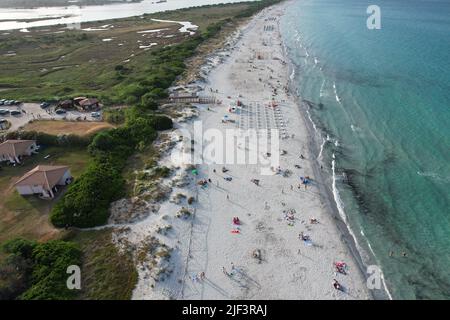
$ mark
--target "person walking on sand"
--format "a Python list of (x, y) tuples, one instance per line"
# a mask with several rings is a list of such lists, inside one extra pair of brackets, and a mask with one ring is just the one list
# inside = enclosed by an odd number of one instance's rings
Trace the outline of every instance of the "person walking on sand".
[(332, 283), (334, 288), (339, 291), (343, 291), (343, 289), (340, 283), (335, 279), (334, 278)]
[(228, 194), (227, 195), (227, 200), (230, 200), (230, 198)]
[(233, 275), (235, 270), (235, 267), (233, 262), (231, 262), (231, 270), (230, 274)]
[(229, 276), (229, 273), (227, 272), (225, 267), (222, 267), (222, 272), (227, 276)]
[(200, 272), (199, 277), (201, 281), (202, 279), (202, 282), (205, 278), (205, 272)]

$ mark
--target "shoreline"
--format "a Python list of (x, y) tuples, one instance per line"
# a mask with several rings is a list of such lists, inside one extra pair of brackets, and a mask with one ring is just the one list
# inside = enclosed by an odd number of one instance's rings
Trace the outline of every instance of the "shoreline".
[[(308, 107), (302, 100), (301, 96), (295, 90), (293, 82), (297, 75), (295, 70), (295, 66), (290, 58), (282, 36), (281, 36), (283, 56), (288, 63), (287, 73), (285, 75), (288, 80), (288, 86), (291, 97), (294, 102), (298, 107), (298, 113), (307, 129), (308, 148), (311, 154), (316, 156), (315, 160), (310, 161), (314, 174), (315, 180), (317, 180), (321, 196), (326, 201), (329, 213), (333, 218), (337, 227), (357, 264), (361, 275), (364, 279), (368, 279), (365, 271), (367, 267), (363, 261), (361, 254), (358, 248), (357, 241), (352, 233), (351, 228), (342, 218), (339, 213), (333, 192), (326, 183), (327, 179), (324, 172), (320, 168), (320, 162), (323, 157), (323, 142), (318, 141), (319, 136), (318, 131), (315, 127), (316, 126), (311, 118), (307, 117)], [(372, 290), (368, 290), (369, 294), (372, 299), (380, 299)], [(289, 6), (291, 1), (286, 1), (279, 6)], [(280, 32), (281, 30), (280, 21), (277, 21)], [(390, 296), (389, 292), (386, 293)]]
[[(287, 76), (289, 80), (289, 89), (293, 99), (298, 106), (299, 113), (302, 118), (307, 130), (309, 138), (309, 148), (312, 154), (316, 155), (316, 160), (311, 162), (315, 177), (318, 177), (319, 183), (319, 188), (324, 199), (327, 203), (330, 216), (332, 216), (335, 221), (336, 226), (339, 230), (345, 242), (352, 254), (358, 266), (362, 276), (367, 280), (368, 277), (366, 271), (368, 266), (364, 261), (362, 256), (365, 251), (358, 243), (356, 236), (347, 221), (340, 214), (336, 198), (332, 187), (326, 183), (327, 181), (333, 183), (333, 178), (328, 172), (324, 172), (320, 167), (323, 160), (323, 153), (325, 145), (328, 140), (319, 141), (319, 138), (325, 139), (320, 131), (316, 126), (309, 113), (308, 106), (302, 99), (295, 88), (293, 82), (296, 76), (295, 69), (295, 65), (291, 60), (287, 51), (287, 47), (283, 43), (283, 48), (289, 67)], [(369, 290), (372, 299), (378, 300), (393, 299), (391, 294), (382, 275), (382, 289), (374, 290)], [(373, 251), (371, 254), (374, 255)]]

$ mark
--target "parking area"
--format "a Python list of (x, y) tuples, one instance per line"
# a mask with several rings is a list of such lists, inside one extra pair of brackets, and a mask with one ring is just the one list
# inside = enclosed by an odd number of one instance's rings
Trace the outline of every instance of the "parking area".
[(41, 108), (39, 103), (22, 103), (18, 105), (9, 106), (1, 105), (0, 108), (0, 120), (5, 119), (10, 123), (10, 127), (6, 130), (10, 131), (14, 131), (24, 126), (32, 120), (62, 120), (95, 121), (102, 121), (101, 111), (98, 117), (93, 117), (91, 112), (82, 112), (75, 110), (68, 110), (62, 114), (58, 114), (56, 111), (56, 106), (52, 105), (46, 108)]

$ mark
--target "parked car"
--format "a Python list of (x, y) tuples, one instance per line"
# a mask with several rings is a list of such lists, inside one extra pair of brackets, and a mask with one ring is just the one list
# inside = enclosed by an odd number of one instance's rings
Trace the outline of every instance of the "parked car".
[(6, 119), (2, 118), (0, 118), (0, 124), (7, 123), (8, 121)]
[(17, 110), (13, 110), (9, 112), (11, 113), (10, 114), (14, 116), (15, 115), (21, 115), (22, 113), (22, 112)]
[(44, 109), (50, 106), (51, 105), (47, 102), (42, 102), (40, 105), (41, 108)]
[(10, 113), (10, 110), (6, 109), (0, 109), (0, 115), (5, 115)]
[(98, 112), (92, 112), (91, 115), (91, 117), (96, 118), (100, 118), (101, 116), (102, 115)]
[(64, 114), (68, 113), (67, 112), (66, 110), (62, 109), (58, 109), (54, 112), (59, 115)]
[(1, 99), (0, 102), (0, 106), (3, 105), (4, 105), (5, 100), (3, 99)]

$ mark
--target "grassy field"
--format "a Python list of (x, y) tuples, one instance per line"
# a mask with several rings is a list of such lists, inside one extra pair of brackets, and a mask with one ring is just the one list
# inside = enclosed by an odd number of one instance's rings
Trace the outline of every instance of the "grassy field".
[[(83, 29), (91, 28), (96, 29), (107, 24), (115, 26), (101, 31), (68, 30), (63, 26), (36, 28), (25, 34), (15, 31), (8, 35), (0, 35), (0, 97), (27, 101), (56, 100), (65, 97), (69, 97), (90, 95), (99, 97), (105, 102), (126, 103), (118, 98), (114, 98), (124, 82), (137, 82), (148, 77), (151, 52), (155, 49), (183, 41), (190, 38), (189, 34), (179, 32), (180, 24), (153, 22), (152, 18), (180, 21), (190, 21), (199, 26), (200, 31), (205, 30), (208, 25), (234, 16), (247, 8), (249, 4), (229, 4), (231, 5), (214, 6), (172, 11), (124, 19), (82, 24)], [(167, 29), (157, 33), (137, 33), (151, 29)], [(138, 47), (146, 46), (152, 43), (158, 44), (149, 49)], [(118, 70), (118, 66), (126, 68)], [(103, 39), (113, 39), (107, 42)]]
[[(39, 164), (56, 165), (66, 165), (70, 166), (71, 173), (76, 178), (83, 172), (89, 160), (89, 156), (86, 150), (81, 149), (50, 147), (41, 150), (40, 154), (25, 159), (22, 166), (10, 167), (2, 167), (0, 171), (0, 192), (2, 195), (2, 200), (0, 203), (0, 243), (6, 240), (16, 237), (23, 237), (43, 241), (58, 238), (62, 235), (62, 231), (53, 227), (48, 220), (48, 215), (53, 205), (56, 203), (57, 199), (51, 200), (42, 200), (35, 196), (22, 197), (16, 191), (13, 185), (21, 176)], [(43, 159), (47, 155), (51, 155), (50, 159)]]
[(66, 121), (62, 121), (40, 120), (29, 123), (23, 127), (23, 131), (32, 131), (41, 132), (54, 135), (57, 135), (62, 133), (67, 134), (75, 134), (81, 136), (85, 136), (93, 134), (102, 130), (115, 127), (111, 124), (106, 122), (84, 122)]

